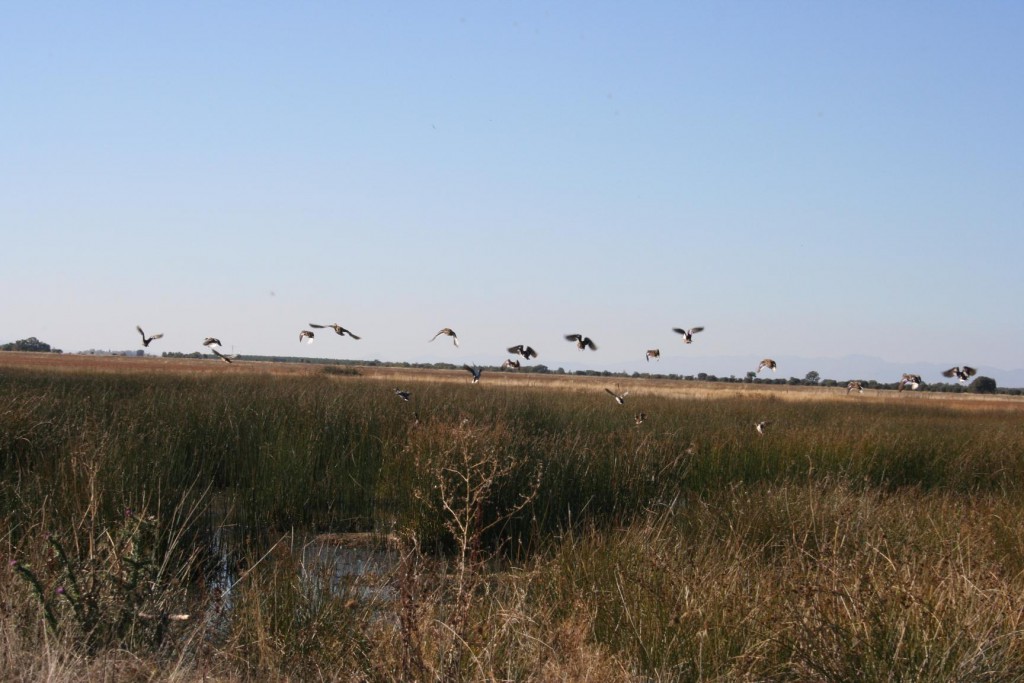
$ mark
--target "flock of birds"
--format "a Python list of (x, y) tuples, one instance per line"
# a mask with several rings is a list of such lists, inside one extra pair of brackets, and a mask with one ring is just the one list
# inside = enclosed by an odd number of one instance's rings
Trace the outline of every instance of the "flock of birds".
[[(223, 345), (217, 337), (206, 337), (202, 343), (217, 357), (230, 364), (239, 358), (239, 354), (226, 354), (219, 350)], [(943, 376), (957, 379), (961, 385), (978, 372), (975, 368), (968, 366), (956, 366), (942, 372)], [(580, 351), (587, 350), (595, 351), (599, 348), (591, 338), (580, 333), (564, 334), (565, 341), (573, 342)], [(902, 392), (905, 387), (915, 391), (923, 383), (920, 374), (904, 373), (898, 383), (898, 391)], [(539, 356), (533, 347), (522, 343), (506, 349), (509, 354), (520, 357), (528, 361)], [(315, 329), (332, 329), (339, 337), (347, 335), (356, 341), (362, 339), (338, 323), (324, 324), (309, 323), (309, 327)], [(702, 325), (689, 328), (673, 327), (673, 332), (679, 334), (685, 344), (692, 344), (694, 335), (706, 329)], [(452, 328), (442, 327), (429, 341), (433, 341), (442, 335), (451, 338), (454, 346), (459, 347), (459, 338)], [(773, 358), (763, 358), (756, 369), (755, 374), (759, 375), (762, 370), (777, 371), (778, 364)], [(154, 341), (163, 338), (163, 333), (148, 336), (138, 324), (136, 328), (141, 337), (143, 347), (148, 347)], [(475, 365), (464, 364), (462, 368), (471, 374), (473, 385), (480, 381), (483, 370)], [(621, 393), (605, 388), (618, 405), (625, 405), (629, 390)], [(313, 343), (316, 334), (311, 330), (304, 329), (299, 332), (299, 342)], [(500, 366), (504, 370), (518, 370), (521, 366), (521, 360), (509, 358)], [(854, 391), (863, 393), (862, 381), (854, 380), (847, 384), (847, 395)], [(755, 423), (755, 430), (760, 435), (764, 435), (772, 421), (763, 420)], [(659, 348), (647, 349), (645, 355), (647, 363), (652, 359), (660, 360), (661, 352)], [(395, 393), (399, 398), (407, 402), (411, 399), (411, 392), (396, 388)], [(646, 420), (646, 413), (638, 412), (633, 418), (638, 427)]]

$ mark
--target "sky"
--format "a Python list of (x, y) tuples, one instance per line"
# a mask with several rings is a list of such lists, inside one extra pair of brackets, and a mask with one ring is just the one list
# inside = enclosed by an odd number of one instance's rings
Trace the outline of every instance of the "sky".
[[(0, 11), (0, 343), (33, 336), (66, 351), (140, 348), (135, 326), (166, 335), (148, 350), (195, 352), (210, 335), (238, 353), (420, 362), (502, 362), (507, 345), (532, 344), (543, 363), (645, 368), (648, 347), (696, 366), (712, 357), (876, 357), (889, 362), (1024, 368), (1024, 42), (1024, 4), (1011, 2), (725, 2), (707, 3), (362, 3), (348, 2), (6, 3)], [(320, 331), (313, 346), (298, 343), (298, 332), (311, 323), (339, 323), (364, 338), (356, 341)], [(594, 338), (600, 351), (582, 356), (562, 335), (579, 332)], [(444, 326), (456, 329), (462, 346), (430, 338)], [(704, 325), (689, 347), (671, 330)]]

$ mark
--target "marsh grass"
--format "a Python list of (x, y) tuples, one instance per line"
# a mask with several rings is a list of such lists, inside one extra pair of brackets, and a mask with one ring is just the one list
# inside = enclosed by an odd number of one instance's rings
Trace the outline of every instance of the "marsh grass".
[[(703, 392), (635, 381), (625, 407), (610, 401), (598, 382), (567, 382), (565, 387), (509, 377), (472, 386), (461, 373), (345, 374), (192, 365), (131, 365), (131, 371), (5, 367), (0, 375), (0, 543), (10, 566), (0, 582), (0, 677), (68, 679), (133, 658), (124, 678), (433, 680), (1011, 680), (1024, 678), (1021, 632), (1024, 558), (1024, 403), (890, 396), (854, 399), (826, 392)], [(304, 540), (322, 532), (401, 541), (400, 560), (381, 574), (342, 578), (328, 563), (312, 563)], [(399, 382), (414, 392), (406, 404), (391, 392)], [(752, 428), (760, 419), (772, 422), (763, 437)], [(631, 416), (640, 409), (649, 416), (639, 427)]]

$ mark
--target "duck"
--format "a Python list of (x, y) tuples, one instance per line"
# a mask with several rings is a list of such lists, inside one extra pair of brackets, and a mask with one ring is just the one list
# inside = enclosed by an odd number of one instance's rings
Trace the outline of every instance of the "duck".
[(652, 357), (660, 361), (660, 349), (648, 349), (645, 355), (647, 363)]
[(847, 394), (851, 393), (852, 391), (856, 390), (860, 393), (863, 393), (863, 389), (862, 382), (854, 380), (849, 382), (847, 386)]
[(158, 339), (162, 338), (164, 336), (163, 333), (153, 335), (147, 338), (141, 326), (137, 325), (136, 328), (142, 338), (142, 343), (144, 347), (148, 347), (151, 342)]
[(478, 367), (465, 364), (464, 363), (463, 368), (472, 374), (473, 378), (472, 383), (475, 384), (479, 382), (481, 376), (482, 370)]
[(440, 330), (432, 337), (431, 342), (439, 336), (443, 334), (452, 338), (454, 345), (458, 348), (459, 344), (458, 338), (455, 332), (451, 328), (445, 327)]
[(522, 356), (524, 359), (529, 360), (533, 357), (537, 357), (538, 353), (530, 346), (520, 344), (507, 349), (508, 353), (515, 354)]
[(764, 358), (759, 364), (756, 373), (759, 374), (762, 369), (770, 369), (773, 373), (776, 372), (777, 366), (776, 361), (770, 358)]
[(513, 359), (506, 359), (503, 363), (501, 367), (503, 369), (511, 369), (516, 370), (520, 369), (521, 365), (520, 361)]
[(646, 413), (642, 412), (635, 413), (634, 419), (636, 426), (641, 426), (646, 419)]
[(211, 347), (222, 346), (221, 342), (218, 338), (210, 337), (206, 337), (203, 342), (202, 342), (204, 346)]
[(222, 360), (230, 364), (231, 363), (239, 358), (239, 354), (234, 354), (230, 355), (219, 352), (215, 346), (211, 345), (210, 347), (213, 354)]
[(922, 379), (920, 375), (909, 373), (903, 373), (898, 384), (898, 391), (902, 392), (905, 386), (909, 386), (910, 390), (917, 390), (922, 382)]
[(763, 435), (766, 433), (768, 425), (772, 424), (772, 421), (763, 420), (755, 423), (755, 429), (759, 435)]
[(692, 343), (692, 339), (693, 335), (703, 331), (705, 329), (702, 325), (688, 329), (678, 328), (673, 328), (673, 331), (683, 336), (684, 342), (688, 344)]
[(411, 396), (411, 392), (397, 388), (393, 389), (397, 397), (398, 397), (407, 403), (409, 401)]
[(942, 375), (946, 377), (957, 377), (960, 384), (965, 384), (967, 379), (975, 375), (977, 371), (975, 368), (967, 366), (957, 366), (942, 372)]
[(353, 333), (349, 330), (336, 323), (332, 323), (326, 325), (310, 323), (309, 326), (315, 329), (332, 328), (339, 336), (343, 336), (346, 334), (356, 340), (360, 340), (361, 338)]
[(578, 333), (573, 334), (564, 335), (566, 340), (575, 342), (579, 351), (589, 347), (592, 351), (597, 351), (597, 346), (590, 338)]
[(606, 392), (613, 397), (617, 404), (624, 405), (626, 397), (631, 393), (627, 391), (622, 394), (617, 394), (613, 391), (611, 389), (605, 388)]
[(311, 331), (307, 330), (302, 330), (299, 335), (300, 344), (304, 339), (309, 341), (306, 343), (313, 343), (315, 334)]

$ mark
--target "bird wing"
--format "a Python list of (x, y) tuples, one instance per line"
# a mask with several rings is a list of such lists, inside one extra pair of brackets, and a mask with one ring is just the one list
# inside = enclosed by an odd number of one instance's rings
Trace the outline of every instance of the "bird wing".
[(581, 334), (568, 334), (564, 336), (566, 340), (579, 342), (583, 338)]
[(313, 328), (320, 329), (328, 327), (328, 325), (323, 325), (319, 324), (309, 323), (309, 326)]
[(678, 333), (679, 334), (686, 335), (686, 330), (676, 327), (677, 328), (672, 328), (674, 332)]
[(588, 346), (593, 350), (597, 351), (597, 346), (589, 337), (582, 340), (584, 346)]
[(145, 334), (142, 329), (141, 326), (137, 325), (136, 328), (137, 330), (143, 338), (145, 338)]
[(695, 334), (701, 332), (705, 329), (703, 326), (697, 326), (699, 327), (694, 327), (689, 330), (690, 335), (691, 334)]
[(941, 374), (946, 377), (952, 377), (955, 375), (958, 368), (952, 368), (942, 372)]
[(605, 391), (610, 395), (617, 398), (617, 394), (610, 389), (606, 388), (605, 387)]
[(975, 368), (967, 366), (964, 366), (962, 369), (964, 373), (968, 376), (972, 376), (976, 374), (977, 370)]
[(352, 338), (356, 340), (362, 339), (361, 338), (361, 337), (354, 334), (350, 331), (343, 328), (342, 328), (344, 333), (345, 332)]
[(153, 335), (150, 339), (153, 340), (160, 339), (165, 335), (162, 333), (161, 333)]

